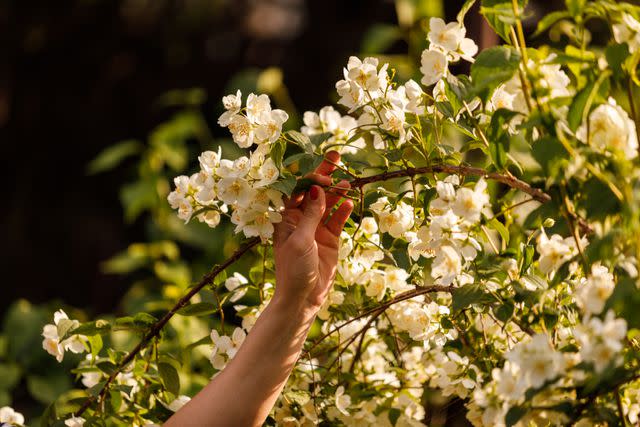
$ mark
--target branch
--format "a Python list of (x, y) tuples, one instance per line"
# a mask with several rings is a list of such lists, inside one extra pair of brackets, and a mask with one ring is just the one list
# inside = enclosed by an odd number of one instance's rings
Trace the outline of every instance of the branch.
[(468, 175), (485, 177), (492, 180), (499, 182), (528, 194), (537, 201), (544, 203), (551, 201), (551, 197), (546, 193), (539, 189), (533, 187), (527, 183), (512, 176), (505, 175), (495, 172), (489, 172), (481, 168), (466, 166), (442, 165), (434, 165), (425, 167), (413, 168), (409, 168), (355, 179), (350, 182), (352, 188), (360, 188), (367, 184), (391, 179), (401, 177), (410, 177), (415, 175), (431, 173), (438, 173), (442, 172), (452, 174)]
[(223, 263), (216, 266), (208, 273), (163, 316), (159, 321), (154, 324), (138, 344), (118, 365), (114, 371), (108, 378), (99, 393), (87, 399), (75, 414), (77, 417), (84, 413), (97, 399), (103, 399), (110, 385), (121, 371), (130, 363), (134, 360), (137, 355), (149, 344), (152, 339), (159, 335), (162, 329), (176, 313), (180, 309), (188, 304), (191, 298), (195, 295), (208, 284), (213, 282), (220, 273), (240, 259), (247, 252), (260, 243), (260, 238), (254, 238), (249, 240), (226, 260)]
[[(433, 292), (452, 292), (454, 287), (448, 286), (434, 285), (427, 287), (418, 287), (415, 289), (399, 294), (394, 298), (382, 304), (367, 310), (336, 327), (323, 335), (312, 344), (311, 347), (303, 352), (300, 358), (305, 357), (325, 339), (349, 324), (373, 314), (374, 315), (383, 313), (389, 307), (399, 302), (413, 298), (417, 296)], [(342, 344), (338, 343), (338, 347)]]

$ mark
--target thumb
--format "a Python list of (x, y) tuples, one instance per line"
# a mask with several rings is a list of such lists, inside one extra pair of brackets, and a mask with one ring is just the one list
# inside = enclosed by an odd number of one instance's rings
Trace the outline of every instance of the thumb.
[(317, 228), (323, 216), (326, 207), (325, 196), (325, 192), (320, 186), (312, 185), (308, 193), (305, 197), (305, 202), (303, 211), (303, 215), (298, 224), (297, 228), (300, 233), (312, 236), (314, 236)]

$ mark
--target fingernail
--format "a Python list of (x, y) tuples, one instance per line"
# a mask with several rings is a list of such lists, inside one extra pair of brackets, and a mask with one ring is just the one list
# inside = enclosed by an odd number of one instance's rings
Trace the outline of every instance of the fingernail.
[(318, 186), (314, 185), (310, 188), (309, 192), (311, 200), (315, 200), (317, 199), (319, 195), (319, 191)]

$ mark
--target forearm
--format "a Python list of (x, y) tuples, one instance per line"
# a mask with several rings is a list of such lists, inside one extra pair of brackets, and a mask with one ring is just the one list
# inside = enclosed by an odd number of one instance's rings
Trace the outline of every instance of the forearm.
[(213, 380), (184, 407), (167, 422), (164, 426), (193, 426), (204, 427), (208, 426), (225, 427), (258, 426), (263, 423), (285, 384), (298, 357), (317, 310), (300, 304), (293, 304), (274, 297), (259, 318), (236, 355), (219, 375)]

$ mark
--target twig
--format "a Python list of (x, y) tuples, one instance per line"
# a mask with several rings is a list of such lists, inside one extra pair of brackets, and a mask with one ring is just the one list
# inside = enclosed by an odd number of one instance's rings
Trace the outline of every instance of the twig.
[(87, 399), (74, 415), (78, 417), (86, 411), (98, 398), (103, 399), (110, 385), (121, 371), (147, 346), (152, 339), (159, 335), (162, 329), (176, 313), (179, 309), (187, 305), (192, 297), (208, 284), (212, 282), (219, 274), (242, 257), (247, 252), (260, 243), (260, 238), (254, 238), (248, 241), (225, 261), (215, 267), (208, 273), (186, 294), (158, 321), (151, 328), (138, 344), (117, 366), (108, 378), (99, 393)]
[(551, 197), (546, 193), (539, 189), (533, 187), (527, 183), (514, 177), (494, 172), (489, 172), (480, 168), (468, 166), (458, 166), (442, 164), (416, 168), (408, 168), (355, 179), (350, 182), (352, 188), (359, 188), (367, 184), (391, 179), (401, 177), (408, 177), (421, 174), (432, 173), (445, 173), (486, 177), (486, 178), (500, 182), (510, 187), (515, 188), (528, 194), (541, 203), (546, 203), (551, 201)]

